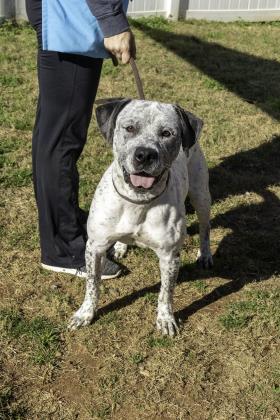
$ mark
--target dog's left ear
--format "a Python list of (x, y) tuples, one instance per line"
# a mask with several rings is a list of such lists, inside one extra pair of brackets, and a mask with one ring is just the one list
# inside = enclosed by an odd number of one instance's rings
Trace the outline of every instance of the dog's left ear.
[(121, 111), (132, 99), (118, 98), (111, 98), (105, 101), (101, 105), (97, 107), (95, 112), (98, 125), (100, 129), (102, 134), (108, 142), (112, 145), (113, 141), (114, 131), (117, 117)]
[(179, 121), (181, 126), (181, 130), (182, 146), (184, 150), (189, 149), (193, 146), (200, 136), (203, 125), (203, 121), (197, 117), (193, 114), (185, 110), (178, 105), (175, 105), (175, 111), (179, 117)]

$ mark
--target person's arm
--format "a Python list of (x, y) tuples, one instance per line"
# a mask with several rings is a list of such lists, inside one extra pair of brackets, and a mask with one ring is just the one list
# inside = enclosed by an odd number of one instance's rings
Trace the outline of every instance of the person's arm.
[(91, 11), (96, 18), (105, 38), (107, 38), (119, 34), (128, 30), (129, 28), (129, 24), (126, 16), (123, 10), (122, 1), (120, 0), (87, 0), (88, 5)]
[(123, 10), (122, 1), (120, 0), (86, 0), (91, 11), (96, 18), (104, 36), (104, 45), (106, 49), (124, 64), (128, 63), (131, 57), (135, 58), (136, 52), (134, 37), (129, 27), (129, 24), (126, 16)]

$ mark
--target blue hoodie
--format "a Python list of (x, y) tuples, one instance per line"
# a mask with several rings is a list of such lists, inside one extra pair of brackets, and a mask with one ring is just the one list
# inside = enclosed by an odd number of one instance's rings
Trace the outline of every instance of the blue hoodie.
[(81, 54), (93, 57), (102, 58), (109, 58), (110, 54), (104, 49), (104, 37), (109, 37), (123, 32), (129, 29), (129, 25), (125, 13), (129, 0), (42, 0), (42, 41), (43, 49), (61, 52)]

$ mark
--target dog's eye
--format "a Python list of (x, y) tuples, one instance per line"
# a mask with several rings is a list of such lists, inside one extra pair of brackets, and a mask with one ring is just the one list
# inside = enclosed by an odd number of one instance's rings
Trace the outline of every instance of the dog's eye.
[(167, 130), (163, 130), (161, 134), (163, 136), (161, 137), (166, 137), (167, 138), (171, 136), (172, 135), (171, 131)]
[(133, 133), (135, 131), (134, 126), (130, 125), (126, 127), (125, 126), (125, 130), (130, 133)]

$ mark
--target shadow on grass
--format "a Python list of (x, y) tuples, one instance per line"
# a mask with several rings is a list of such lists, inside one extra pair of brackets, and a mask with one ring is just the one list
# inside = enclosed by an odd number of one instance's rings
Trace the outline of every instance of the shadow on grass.
[[(185, 319), (200, 309), (226, 296), (241, 290), (245, 284), (265, 280), (280, 272), (280, 202), (277, 196), (268, 187), (274, 185), (279, 185), (280, 179), (280, 136), (275, 136), (271, 140), (257, 148), (228, 157), (218, 166), (210, 170), (210, 183), (213, 187), (212, 195), (214, 201), (225, 199), (228, 196), (247, 193), (257, 193), (260, 197), (261, 203), (244, 205), (238, 207), (214, 218), (211, 223), (212, 228), (222, 227), (233, 231), (220, 242), (214, 258), (214, 269), (204, 274), (200, 271), (194, 270), (187, 266), (183, 267), (180, 274), (179, 282), (186, 278), (190, 281), (203, 278), (218, 277), (231, 280), (229, 282), (220, 286), (208, 294), (177, 313), (181, 319)], [(192, 233), (199, 228), (194, 225), (189, 228)]]
[[(201, 270), (194, 264), (188, 264), (182, 267), (179, 274), (178, 283), (214, 278), (218, 277), (230, 281), (220, 286), (176, 313), (177, 317), (184, 320), (198, 311), (221, 298), (241, 290), (245, 284), (265, 280), (280, 272), (280, 202), (278, 198), (268, 187), (274, 184), (280, 184), (280, 136), (275, 136), (271, 140), (257, 148), (228, 157), (218, 166), (210, 170), (211, 185), (214, 185), (213, 192), (213, 201), (224, 199), (228, 196), (253, 192), (260, 195), (260, 203), (254, 204), (242, 205), (236, 208), (216, 217), (212, 221), (212, 228), (223, 227), (232, 231), (220, 243), (214, 257), (214, 268), (210, 270)], [(129, 305), (139, 298), (143, 297), (148, 293), (154, 293), (159, 290), (160, 282), (134, 292), (115, 301), (101, 308), (98, 315), (102, 315)], [(194, 233), (198, 228), (197, 224), (190, 226), (189, 233)]]
[(278, 120), (280, 119), (280, 63), (275, 60), (266, 59), (231, 49), (213, 42), (208, 42), (200, 39), (194, 36), (172, 33), (169, 29), (165, 30), (157, 28), (153, 28), (142, 21), (133, 20), (133, 26), (141, 30), (166, 48), (193, 65), (211, 78), (216, 80), (227, 89), (233, 92), (246, 101), (254, 104), (272, 117)]

